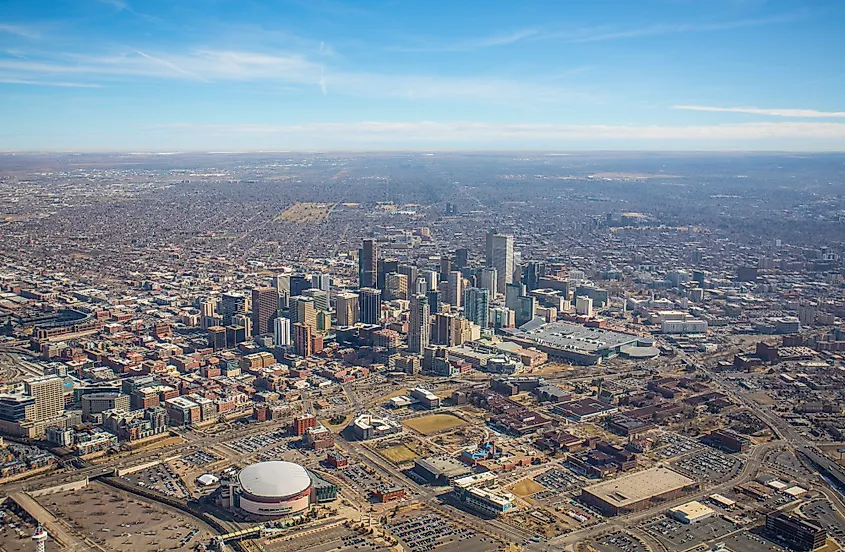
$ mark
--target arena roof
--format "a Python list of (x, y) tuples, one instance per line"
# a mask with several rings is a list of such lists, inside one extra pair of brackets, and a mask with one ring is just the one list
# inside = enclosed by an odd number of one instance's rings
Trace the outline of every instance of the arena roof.
[(292, 462), (278, 461), (270, 461), (253, 464), (241, 470), (238, 476), (238, 480), (244, 492), (257, 497), (285, 498), (299, 494), (309, 488), (312, 482), (308, 472), (301, 466)]
[(694, 480), (667, 468), (660, 467), (647, 470), (600, 483), (584, 488), (584, 491), (618, 508), (623, 508), (641, 501), (670, 492), (682, 489), (695, 484)]

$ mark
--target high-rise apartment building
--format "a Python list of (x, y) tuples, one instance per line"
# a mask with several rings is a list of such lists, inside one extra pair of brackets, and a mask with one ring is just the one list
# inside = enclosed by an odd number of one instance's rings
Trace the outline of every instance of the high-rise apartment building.
[(485, 251), (486, 265), (497, 270), (497, 289), (504, 290), (507, 284), (513, 282), (514, 264), (514, 243), (512, 235), (508, 235), (498, 234), (495, 230), (491, 230), (487, 235), (486, 240), (486, 247)]
[(274, 320), (274, 345), (277, 347), (286, 347), (292, 345), (291, 328), (291, 321), (287, 318), (279, 317)]
[(381, 290), (373, 288), (363, 288), (359, 290), (359, 303), (360, 321), (365, 324), (378, 324), (381, 318)]
[(39, 422), (60, 416), (64, 411), (64, 382), (62, 378), (51, 376), (43, 376), (24, 381), (24, 387), (25, 393), (34, 399), (34, 403), (32, 411), (27, 421)]
[(464, 293), (464, 314), (466, 319), (478, 325), (483, 329), (488, 328), (489, 316), (489, 290), (482, 288), (467, 288)]
[(424, 295), (413, 295), (410, 301), (408, 343), (408, 350), (413, 353), (421, 354), (430, 341), (430, 312), (428, 298)]
[(272, 320), (276, 317), (278, 308), (278, 293), (274, 288), (266, 287), (252, 289), (252, 329), (255, 335), (263, 335), (272, 333), (273, 329)]
[(336, 317), (338, 326), (351, 326), (358, 322), (359, 318), (359, 299), (358, 294), (347, 292), (336, 294), (335, 301)]
[(378, 262), (378, 248), (376, 240), (372, 239), (364, 239), (363, 246), (359, 251), (359, 287), (364, 288), (372, 288), (377, 286)]
[(312, 329), (308, 326), (298, 322), (293, 324), (294, 346), (296, 354), (304, 357), (309, 357), (312, 353)]

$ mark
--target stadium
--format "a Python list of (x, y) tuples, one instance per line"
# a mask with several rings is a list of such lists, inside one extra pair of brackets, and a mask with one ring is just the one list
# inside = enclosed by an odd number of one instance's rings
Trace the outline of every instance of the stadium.
[(308, 510), (311, 505), (334, 500), (338, 488), (298, 464), (284, 461), (268, 461), (250, 465), (242, 469), (234, 480), (229, 483), (227, 500), (229, 508), (251, 516), (266, 518), (273, 518), (294, 515)]

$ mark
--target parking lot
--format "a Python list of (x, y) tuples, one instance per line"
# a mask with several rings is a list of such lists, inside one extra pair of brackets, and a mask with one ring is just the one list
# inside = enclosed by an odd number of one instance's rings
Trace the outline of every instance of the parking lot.
[(724, 542), (726, 547), (732, 551), (737, 552), (786, 552), (786, 548), (782, 547), (767, 539), (762, 537), (755, 533), (750, 531), (743, 531), (729, 536), (719, 542)]
[(346, 468), (342, 470), (337, 474), (349, 482), (350, 486), (363, 496), (368, 496), (369, 492), (385, 485), (392, 486), (395, 482), (383, 480), (376, 472), (370, 473), (360, 464), (351, 464)]
[(278, 430), (268, 433), (248, 436), (224, 443), (225, 445), (239, 453), (244, 454), (254, 453), (262, 449), (278, 443), (287, 438), (288, 434), (286, 430)]
[(154, 490), (167, 495), (179, 498), (186, 498), (190, 496), (190, 493), (176, 473), (167, 464), (161, 464), (121, 477), (125, 480), (137, 486)]
[(827, 500), (815, 500), (802, 506), (801, 510), (810, 520), (814, 521), (827, 530), (828, 535), (832, 537), (841, 543), (845, 542), (845, 521), (836, 512)]
[(181, 458), (182, 461), (197, 467), (200, 467), (215, 463), (221, 460), (221, 458), (215, 454), (204, 450), (200, 450)]
[(472, 530), (458, 525), (435, 513), (431, 512), (394, 523), (387, 526), (391, 533), (402, 542), (405, 549), (411, 552), (425, 552), (437, 548), (444, 551), (448, 550), (478, 552), (495, 549), (499, 543), (488, 537), (480, 535)]
[(736, 530), (736, 526), (720, 517), (714, 516), (692, 524), (684, 524), (669, 517), (661, 516), (639, 524), (640, 528), (664, 543), (671, 549), (678, 550), (685, 550), (706, 542), (721, 538)]
[(600, 552), (648, 552), (649, 549), (643, 541), (623, 531), (617, 531), (601, 537), (592, 542), (591, 546)]
[(661, 437), (659, 448), (654, 452), (658, 457), (662, 459), (676, 458), (705, 448), (702, 444), (692, 439), (673, 433), (667, 433)]
[(694, 478), (717, 483), (726, 481), (737, 475), (741, 470), (743, 464), (741, 459), (723, 454), (713, 450), (708, 450), (701, 453), (693, 455), (678, 461), (674, 465), (678, 470)]
[[(573, 474), (557, 468), (553, 468), (533, 478), (534, 481), (550, 490), (555, 494), (562, 492), (566, 492), (579, 489), (585, 485), (584, 480)], [(541, 491), (541, 493), (545, 493), (549, 491)]]

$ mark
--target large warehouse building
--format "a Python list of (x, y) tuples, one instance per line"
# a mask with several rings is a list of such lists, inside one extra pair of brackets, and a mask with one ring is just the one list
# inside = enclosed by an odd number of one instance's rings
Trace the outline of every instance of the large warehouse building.
[(223, 497), (224, 505), (233, 510), (239, 510), (243, 513), (264, 518), (288, 516), (307, 511), (312, 504), (333, 500), (336, 496), (337, 488), (298, 464), (282, 461), (269, 461), (249, 465), (240, 471), (235, 479), (228, 484), (228, 491)]
[(645, 509), (661, 501), (675, 498), (698, 488), (696, 481), (667, 468), (658, 467), (596, 484), (582, 489), (581, 499), (597, 508), (605, 515), (616, 515)]

